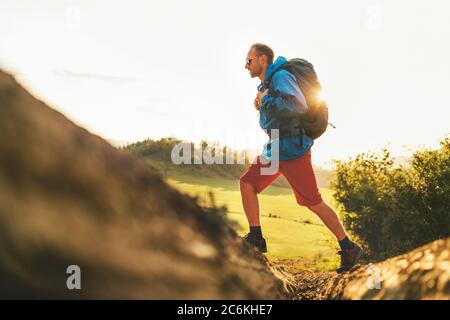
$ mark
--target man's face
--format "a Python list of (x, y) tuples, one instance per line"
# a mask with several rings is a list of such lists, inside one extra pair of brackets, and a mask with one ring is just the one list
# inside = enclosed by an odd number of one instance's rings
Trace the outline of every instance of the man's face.
[(245, 68), (249, 71), (252, 78), (260, 76), (263, 70), (263, 66), (261, 64), (261, 56), (258, 56), (254, 49), (252, 47), (248, 53)]

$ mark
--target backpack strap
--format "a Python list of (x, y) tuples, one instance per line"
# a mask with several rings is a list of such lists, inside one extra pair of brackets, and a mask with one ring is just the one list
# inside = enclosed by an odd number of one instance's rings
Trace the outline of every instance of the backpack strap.
[(282, 69), (286, 69), (287, 62), (274, 70), (271, 74), (268, 79), (263, 82), (264, 88), (270, 90), (269, 87), (272, 79), (276, 72), (277, 72)]
[[(269, 87), (272, 79), (276, 72), (283, 69), (289, 71), (287, 67), (288, 67), (288, 63), (285, 63), (273, 71), (267, 80), (262, 83), (264, 89), (270, 89)], [(304, 129), (301, 122), (302, 122), (301, 117), (298, 117), (299, 125), (299, 126), (295, 128), (299, 130), (299, 134), (298, 135), (299, 137), (300, 147), (303, 148), (303, 143)], [(288, 132), (286, 132), (280, 131), (280, 137), (292, 136), (292, 134)], [(270, 133), (269, 136), (271, 138)]]

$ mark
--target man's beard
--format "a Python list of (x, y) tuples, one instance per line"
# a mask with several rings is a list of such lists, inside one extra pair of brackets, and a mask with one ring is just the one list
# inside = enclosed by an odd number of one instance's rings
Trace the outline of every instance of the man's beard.
[(254, 72), (256, 73), (251, 73), (251, 77), (253, 78), (258, 77), (261, 75), (262, 71), (262, 67), (261, 67), (256, 71)]

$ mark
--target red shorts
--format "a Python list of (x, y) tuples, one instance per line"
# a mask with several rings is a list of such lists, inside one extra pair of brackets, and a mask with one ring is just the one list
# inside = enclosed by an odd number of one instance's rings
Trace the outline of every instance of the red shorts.
[(255, 189), (257, 193), (260, 193), (278, 177), (282, 175), (287, 179), (295, 195), (298, 204), (304, 206), (311, 206), (316, 205), (322, 202), (322, 198), (318, 189), (315, 176), (311, 162), (311, 148), (306, 154), (298, 158), (291, 160), (280, 160), (278, 170), (273, 175), (261, 175), (261, 167), (270, 167), (270, 163), (266, 164), (262, 164), (260, 161), (260, 156), (258, 156), (256, 160), (240, 178), (240, 182), (245, 182), (251, 184)]

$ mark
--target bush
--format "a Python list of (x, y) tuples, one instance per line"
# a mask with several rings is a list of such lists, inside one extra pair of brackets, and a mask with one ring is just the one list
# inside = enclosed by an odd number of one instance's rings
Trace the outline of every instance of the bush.
[(395, 167), (393, 159), (388, 150), (383, 149), (381, 155), (370, 153), (364, 153), (348, 161), (335, 161), (336, 167), (331, 184), (334, 191), (334, 198), (339, 204), (339, 210), (345, 226), (351, 233), (359, 238), (368, 251), (370, 257), (374, 259), (383, 259), (387, 257), (400, 254), (434, 240), (449, 237), (450, 231), (450, 137), (441, 141), (439, 150), (419, 150), (414, 153), (407, 167)]

